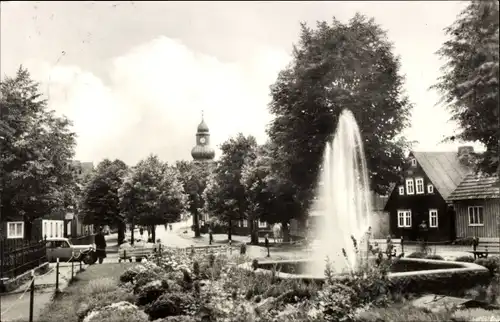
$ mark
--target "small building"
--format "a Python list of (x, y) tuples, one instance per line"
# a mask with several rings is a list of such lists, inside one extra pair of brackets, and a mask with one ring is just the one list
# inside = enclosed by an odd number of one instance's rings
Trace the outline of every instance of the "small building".
[[(458, 152), (410, 152), (406, 165), (402, 172), (401, 180), (396, 182), (387, 202), (385, 209), (389, 214), (390, 235), (414, 241), (422, 238), (424, 233), (429, 241), (452, 241), (456, 239), (456, 227), (453, 209), (449, 206), (450, 196), (464, 179), (471, 171), (470, 159), (473, 152), (472, 147), (460, 147)], [(423, 232), (418, 228), (424, 221), (427, 226), (427, 232)]]
[(449, 200), (453, 202), (456, 220), (456, 230), (457, 238), (477, 237), (484, 238), (500, 238), (500, 181), (498, 175), (489, 176), (478, 173), (472, 173), (467, 176), (449, 196)]

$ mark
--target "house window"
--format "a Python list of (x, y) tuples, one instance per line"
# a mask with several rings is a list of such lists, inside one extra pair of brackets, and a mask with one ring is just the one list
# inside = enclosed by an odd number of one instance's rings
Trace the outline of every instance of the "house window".
[(412, 167), (416, 167), (417, 165), (417, 160), (414, 158), (413, 157), (410, 161)]
[(434, 193), (434, 186), (432, 184), (428, 184), (427, 187), (427, 192), (430, 194)]
[(261, 228), (266, 228), (267, 226), (266, 222), (261, 222), (259, 219), (258, 223), (258, 227)]
[(482, 206), (470, 206), (468, 208), (469, 226), (482, 226), (484, 225), (483, 208)]
[(412, 179), (406, 179), (406, 190), (408, 195), (413, 195), (415, 193), (414, 188), (414, 180)]
[(423, 194), (424, 192), (424, 182), (423, 178), (418, 178), (415, 180), (416, 192), (418, 194)]
[(398, 227), (401, 228), (407, 228), (411, 227), (412, 222), (411, 217), (411, 210), (398, 210)]
[(19, 239), (24, 237), (24, 222), (8, 222), (7, 225), (7, 238), (10, 239)]
[(430, 209), (429, 212), (429, 227), (432, 228), (437, 228), (438, 226), (438, 210), (436, 209)]
[(404, 186), (402, 185), (398, 187), (399, 191), (399, 195), (404, 195)]
[(248, 227), (248, 221), (247, 220), (243, 220), (243, 227), (246, 228)]

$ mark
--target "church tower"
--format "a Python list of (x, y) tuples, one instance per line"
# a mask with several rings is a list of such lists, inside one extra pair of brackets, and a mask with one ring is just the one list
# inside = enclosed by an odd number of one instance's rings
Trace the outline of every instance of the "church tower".
[(196, 140), (196, 144), (193, 148), (191, 152), (192, 158), (193, 156), (194, 161), (211, 161), (215, 158), (215, 153), (214, 149), (210, 147), (210, 136), (209, 129), (207, 125), (204, 120), (203, 111), (202, 114), (202, 119), (201, 123), (197, 126)]

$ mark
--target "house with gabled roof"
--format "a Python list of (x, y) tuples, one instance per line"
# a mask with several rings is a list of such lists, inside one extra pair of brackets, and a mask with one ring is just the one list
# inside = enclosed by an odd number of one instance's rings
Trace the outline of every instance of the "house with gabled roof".
[(395, 237), (414, 241), (422, 237), (419, 227), (424, 221), (428, 229), (426, 236), (429, 241), (452, 241), (456, 239), (456, 225), (454, 212), (451, 203), (450, 196), (464, 179), (471, 171), (470, 161), (473, 153), (472, 147), (460, 147), (458, 152), (410, 152), (407, 162), (403, 170), (400, 182), (396, 182), (384, 209), (389, 213), (389, 222), (391, 235)]
[(500, 238), (500, 181), (498, 175), (486, 175), (479, 173), (469, 173), (464, 179), (450, 195), (448, 199), (453, 202), (456, 216), (456, 228), (457, 238), (475, 237), (484, 238)]

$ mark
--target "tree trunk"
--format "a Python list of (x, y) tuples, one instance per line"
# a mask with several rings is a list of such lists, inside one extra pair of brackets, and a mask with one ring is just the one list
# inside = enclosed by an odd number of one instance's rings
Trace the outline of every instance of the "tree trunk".
[(155, 232), (156, 228), (155, 230), (156, 226), (155, 225), (151, 225), (151, 236), (153, 244), (155, 241), (156, 243), (156, 230)]
[(119, 224), (118, 222), (118, 245), (122, 245), (125, 238), (125, 231), (126, 227), (124, 222), (120, 222)]
[(232, 221), (230, 218), (228, 222), (229, 223), (228, 230), (228, 241), (232, 241)]
[(290, 234), (288, 224), (288, 222), (281, 222), (282, 226), (283, 242), (289, 242), (290, 240)]
[(131, 238), (130, 243), (133, 247), (134, 243), (134, 236), (135, 224), (134, 219), (132, 219), (131, 226)]
[(250, 237), (251, 241), (250, 241), (252, 245), (258, 245), (258, 232), (256, 228), (255, 221), (253, 217), (252, 217), (247, 221), (251, 222), (249, 223), (250, 231)]
[(194, 211), (193, 214), (193, 219), (194, 231), (195, 237), (200, 237), (201, 235), (199, 224), (199, 216), (198, 211)]

